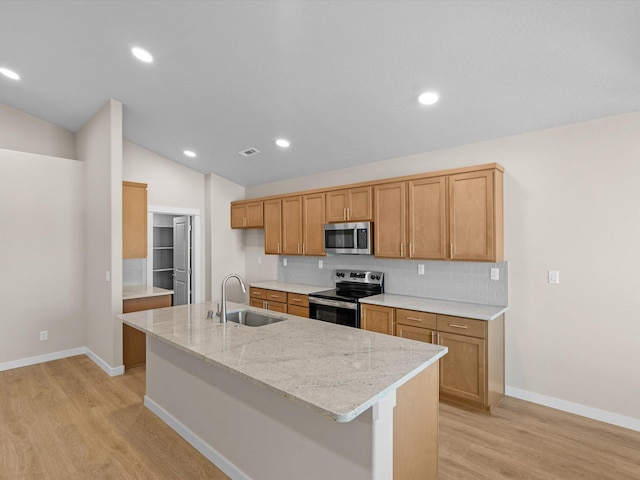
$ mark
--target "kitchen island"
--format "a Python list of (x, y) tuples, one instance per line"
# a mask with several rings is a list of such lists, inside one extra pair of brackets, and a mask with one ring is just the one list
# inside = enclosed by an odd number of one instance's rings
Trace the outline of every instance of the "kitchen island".
[[(438, 381), (438, 362), (448, 349), (439, 346), (374, 333), (284, 314), (285, 321), (260, 327), (249, 327), (206, 318), (214, 303), (165, 308), (121, 315), (123, 322), (147, 334), (147, 380), (146, 405), (232, 478), (262, 480), (291, 478), (320, 479), (437, 479)], [(228, 303), (229, 311), (241, 308), (263, 312), (244, 305)]]

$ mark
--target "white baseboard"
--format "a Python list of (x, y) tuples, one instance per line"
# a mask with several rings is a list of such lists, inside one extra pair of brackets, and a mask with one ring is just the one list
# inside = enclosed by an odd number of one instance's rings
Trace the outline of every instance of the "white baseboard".
[(197, 450), (233, 480), (252, 480), (249, 477), (223, 456), (215, 449), (208, 444), (192, 431), (154, 401), (145, 395), (144, 400), (144, 405), (156, 415)]
[(86, 351), (86, 355), (104, 371), (110, 376), (115, 376), (124, 374), (125, 368), (123, 364), (117, 367), (112, 367), (108, 364), (102, 359), (89, 349), (85, 347)]
[(85, 354), (87, 350), (86, 347), (79, 347), (77, 348), (46, 354), (25, 358), (7, 362), (0, 363), (0, 371), (4, 371), (42, 363), (69, 357)]
[(85, 346), (72, 349), (50, 353), (12, 361), (0, 363), (0, 371), (8, 370), (47, 362), (79, 355), (86, 355), (104, 371), (110, 376), (122, 375), (124, 372), (124, 365), (116, 367), (111, 367), (102, 359)]
[(598, 409), (580, 404), (524, 390), (512, 387), (506, 387), (505, 392), (506, 395), (574, 414), (595, 420), (640, 432), (640, 419), (625, 416)]

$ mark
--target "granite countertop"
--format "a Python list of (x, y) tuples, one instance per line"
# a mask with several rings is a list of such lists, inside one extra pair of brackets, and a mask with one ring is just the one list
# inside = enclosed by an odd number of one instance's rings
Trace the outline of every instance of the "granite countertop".
[[(285, 314), (272, 314), (285, 317), (284, 321), (260, 327), (249, 327), (231, 322), (222, 325), (218, 319), (206, 319), (207, 312), (215, 308), (212, 302), (118, 315), (123, 322), (206, 361), (341, 422), (348, 422), (445, 355), (448, 350), (444, 347)], [(265, 314), (264, 310), (228, 302), (228, 311), (244, 308)]]
[(127, 300), (141, 298), (159, 296), (167, 295), (175, 293), (174, 291), (151, 286), (149, 285), (123, 285), (123, 300)]
[(504, 306), (494, 306), (442, 300), (392, 294), (381, 294), (360, 299), (360, 303), (378, 305), (432, 313), (438, 314), (455, 316), (488, 321), (496, 319), (509, 309)]
[(300, 284), (275, 281), (266, 281), (262, 282), (250, 283), (251, 287), (275, 290), (304, 295), (333, 288), (330, 286), (323, 286)]

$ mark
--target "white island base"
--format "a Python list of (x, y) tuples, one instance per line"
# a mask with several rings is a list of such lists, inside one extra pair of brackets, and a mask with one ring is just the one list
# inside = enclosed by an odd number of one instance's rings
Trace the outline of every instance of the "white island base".
[(147, 391), (144, 404), (206, 457), (233, 479), (274, 480), (401, 480), (406, 479), (437, 480), (438, 407), (438, 361), (386, 396), (352, 420), (341, 423), (287, 398), (281, 393), (269, 390), (154, 337), (147, 335)]

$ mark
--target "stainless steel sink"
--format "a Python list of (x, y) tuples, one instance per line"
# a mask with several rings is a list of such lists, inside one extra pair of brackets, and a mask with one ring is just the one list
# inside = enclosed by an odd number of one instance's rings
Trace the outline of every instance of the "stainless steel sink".
[(271, 316), (248, 310), (241, 310), (237, 311), (229, 312), (226, 315), (228, 321), (229, 321), (252, 327), (258, 327), (275, 323), (285, 320), (284, 318)]

